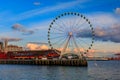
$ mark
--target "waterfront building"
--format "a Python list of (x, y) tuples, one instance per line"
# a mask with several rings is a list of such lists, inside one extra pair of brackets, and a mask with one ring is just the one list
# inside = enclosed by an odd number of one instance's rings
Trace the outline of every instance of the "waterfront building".
[(23, 49), (23, 48), (16, 45), (9, 45), (5, 48), (7, 48), (7, 51), (22, 51)]

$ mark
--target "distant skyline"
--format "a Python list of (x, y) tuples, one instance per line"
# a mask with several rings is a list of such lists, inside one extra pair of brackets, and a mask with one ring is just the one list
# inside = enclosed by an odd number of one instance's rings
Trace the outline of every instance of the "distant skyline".
[(92, 50), (95, 50), (95, 52), (90, 54), (90, 55), (95, 56), (108, 56), (112, 54), (119, 53), (120, 53), (120, 0), (52, 0), (48, 1), (42, 0), (0, 0), (0, 40), (2, 41), (3, 38), (9, 38), (20, 39), (20, 41), (16, 42), (11, 42), (8, 44), (17, 44), (21, 46), (25, 46), (30, 42), (34, 42), (47, 43), (47, 36), (48, 28), (50, 24), (54, 18), (62, 13), (67, 12), (79, 12), (88, 18), (91, 22), (95, 31), (95, 42), (93, 46)]

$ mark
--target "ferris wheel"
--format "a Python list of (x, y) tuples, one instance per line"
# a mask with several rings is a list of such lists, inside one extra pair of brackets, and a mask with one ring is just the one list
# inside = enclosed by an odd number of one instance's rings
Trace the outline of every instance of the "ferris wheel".
[(93, 45), (94, 41), (94, 31), (92, 25), (88, 19), (83, 15), (79, 13), (75, 12), (66, 12), (62, 14), (61, 14), (54, 19), (53, 20), (50, 25), (48, 31), (48, 41), (49, 45), (51, 48), (52, 49), (56, 49), (61, 51), (61, 57), (63, 54), (70, 53), (74, 53), (80, 55), (78, 56), (83, 56), (83, 54), (86, 54), (90, 50)]

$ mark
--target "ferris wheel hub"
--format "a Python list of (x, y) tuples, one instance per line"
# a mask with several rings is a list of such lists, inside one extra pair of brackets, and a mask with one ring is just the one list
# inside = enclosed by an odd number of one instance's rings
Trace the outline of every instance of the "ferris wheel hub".
[(73, 32), (69, 32), (69, 36), (72, 36), (73, 34)]

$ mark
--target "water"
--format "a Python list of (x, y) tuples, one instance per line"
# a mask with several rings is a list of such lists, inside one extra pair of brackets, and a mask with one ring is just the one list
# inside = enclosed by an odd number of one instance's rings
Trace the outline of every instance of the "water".
[(88, 63), (88, 67), (75, 67), (59, 66), (43, 66), (27, 65), (0, 65), (0, 80), (120, 80), (120, 61), (89, 61)]

